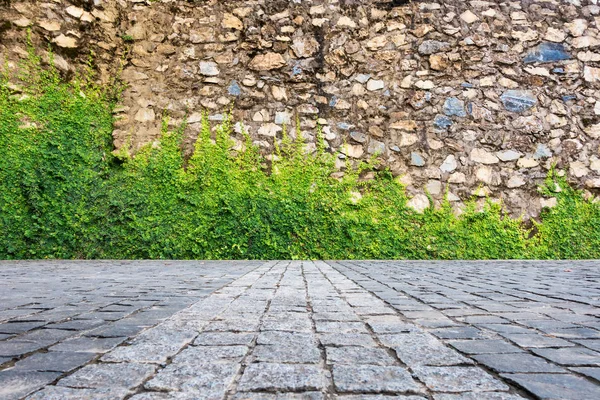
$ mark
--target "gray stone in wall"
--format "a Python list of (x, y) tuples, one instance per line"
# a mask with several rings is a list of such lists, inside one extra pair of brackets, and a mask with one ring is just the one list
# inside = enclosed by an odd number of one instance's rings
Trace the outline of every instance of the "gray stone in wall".
[(418, 50), (420, 54), (425, 55), (429, 55), (437, 53), (450, 47), (450, 43), (446, 42), (434, 40), (426, 40), (419, 46)]
[(464, 102), (455, 97), (449, 97), (445, 102), (443, 108), (444, 113), (448, 116), (466, 117), (467, 115), (465, 109)]
[(567, 60), (571, 58), (571, 56), (566, 50), (562, 43), (556, 43), (544, 42), (529, 51), (525, 56), (523, 61), (526, 63), (535, 63), (533, 62), (546, 63)]
[(528, 110), (537, 104), (537, 99), (535, 95), (531, 91), (527, 90), (507, 90), (500, 98), (505, 108), (509, 111), (519, 113), (523, 112)]

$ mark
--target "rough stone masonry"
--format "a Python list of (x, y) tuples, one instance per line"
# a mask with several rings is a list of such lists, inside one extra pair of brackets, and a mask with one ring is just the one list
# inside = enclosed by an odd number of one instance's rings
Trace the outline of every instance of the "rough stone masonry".
[(383, 167), (388, 167), (407, 187), (413, 207), (421, 210), (427, 203), (426, 191), (440, 202), (449, 187), (449, 198), (459, 210), (463, 201), (473, 196), (500, 198), (514, 215), (536, 216), (543, 206), (553, 206), (555, 199), (541, 197), (536, 189), (553, 163), (564, 170), (572, 184), (584, 189), (589, 197), (597, 196), (600, 185), (600, 33), (600, 7), (597, 0), (446, 1), (326, 0), (196, 0), (111, 0), (0, 1), (0, 51), (12, 67), (26, 54), (25, 39), (27, 28), (32, 30), (34, 42), (42, 52), (50, 42), (58, 53), (57, 66), (67, 75), (74, 72), (93, 50), (102, 79), (106, 80), (123, 65), (122, 77), (127, 84), (114, 133), (115, 147), (130, 146), (132, 151), (159, 138), (161, 116), (166, 109), (176, 125), (188, 114), (185, 148), (188, 153), (198, 133), (201, 112), (206, 109), (215, 125), (232, 102), (235, 119), (242, 122), (267, 156), (281, 135), (284, 124), (294, 124), (297, 116), (310, 148), (314, 148), (315, 128), (321, 123), (329, 150), (338, 155), (340, 169), (346, 157), (356, 161), (378, 154)]

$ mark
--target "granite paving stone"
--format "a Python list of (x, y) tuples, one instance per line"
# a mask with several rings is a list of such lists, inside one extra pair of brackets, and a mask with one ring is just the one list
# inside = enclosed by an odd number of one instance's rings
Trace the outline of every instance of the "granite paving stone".
[(515, 354), (512, 353), (508, 354), (483, 354), (472, 357), (478, 362), (497, 372), (514, 373), (540, 373), (544, 372), (551, 373), (562, 373), (566, 372), (564, 369), (550, 363), (543, 358), (524, 353), (523, 354), (519, 353)]
[(9, 333), (0, 333), (0, 394), (0, 399), (119, 399), (152, 400), (225, 399), (230, 400), (421, 399), (446, 400), (599, 399), (600, 333), (600, 261), (546, 262), (276, 261), (173, 262), (151, 261), (34, 261), (30, 262), (0, 262), (0, 329)]
[(54, 351), (50, 351), (46, 353), (37, 353), (17, 362), (11, 370), (28, 371), (38, 371), (42, 372), (46, 371), (53, 372), (67, 372), (86, 364), (93, 360), (98, 355), (88, 352), (76, 352)]
[(570, 348), (547, 349), (535, 349), (531, 351), (540, 356), (562, 365), (581, 366), (600, 366), (600, 353), (585, 348), (575, 347), (568, 347)]
[(79, 389), (64, 387), (52, 386), (48, 386), (43, 389), (27, 397), (26, 400), (121, 400), (131, 393), (128, 389), (111, 388), (87, 389)]
[(571, 370), (587, 376), (592, 378), (599, 382), (600, 382), (600, 368), (594, 367), (577, 367), (575, 368), (568, 368)]
[(0, 399), (7, 400), (20, 399), (57, 379), (61, 373), (51, 372), (19, 371), (6, 370), (4, 371), (0, 371)]
[(56, 385), (77, 388), (100, 388), (104, 387), (108, 384), (114, 388), (120, 388), (129, 389), (134, 388), (140, 385), (155, 372), (155, 367), (147, 364), (129, 363), (106, 363), (104, 364), (90, 364), (76, 371), (72, 374), (60, 380)]
[(462, 366), (439, 367), (427, 366), (419, 366), (412, 369), (414, 373), (430, 390), (441, 392), (468, 392), (472, 391), (479, 392), (505, 390), (510, 389), (506, 384), (490, 375), (478, 367)]
[(333, 365), (333, 379), (336, 389), (341, 392), (368, 393), (395, 392), (425, 393), (424, 388), (421, 384), (415, 381), (409, 372), (405, 369), (400, 367), (386, 366), (362, 365), (353, 366), (341, 365)]
[(352, 365), (367, 364), (374, 365), (391, 366), (397, 364), (396, 360), (384, 349), (378, 348), (351, 346), (345, 346), (341, 347), (326, 347), (326, 356), (328, 364), (337, 365)]
[(241, 391), (296, 391), (320, 390), (326, 387), (326, 382), (325, 371), (317, 366), (312, 365), (294, 364), (260, 363), (255, 363), (248, 366), (242, 376), (238, 388)]
[(502, 340), (492, 339), (487, 339), (483, 340), (472, 340), (448, 341), (451, 346), (464, 353), (472, 355), (475, 354), (492, 354), (515, 353), (522, 352), (522, 349), (507, 342)]
[(595, 399), (600, 398), (600, 386), (597, 385), (581, 377), (565, 374), (502, 374), (501, 376), (506, 379), (517, 384), (540, 399), (547, 400), (574, 400)]

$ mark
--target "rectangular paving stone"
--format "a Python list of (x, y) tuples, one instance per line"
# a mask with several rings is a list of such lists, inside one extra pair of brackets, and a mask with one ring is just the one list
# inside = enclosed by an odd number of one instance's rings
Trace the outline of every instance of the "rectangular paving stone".
[(223, 361), (228, 362), (241, 362), (248, 352), (248, 346), (198, 346), (196, 347), (188, 347), (181, 352), (174, 358), (174, 362), (184, 364), (197, 364), (202, 363)]
[(233, 381), (240, 367), (237, 363), (225, 363), (218, 363), (184, 364), (178, 363), (170, 364), (151, 379), (143, 386), (148, 390), (176, 392), (193, 398), (219, 399), (223, 397), (229, 386)]
[(324, 371), (317, 366), (312, 365), (292, 364), (260, 363), (255, 363), (249, 365), (245, 370), (240, 380), (238, 387), (238, 391), (297, 391), (323, 390), (327, 385)]
[(315, 321), (316, 332), (319, 333), (368, 333), (366, 326), (363, 322), (356, 321), (354, 322), (320, 321)]
[(94, 364), (88, 365), (76, 371), (72, 374), (60, 380), (56, 385), (77, 388), (101, 388), (109, 386), (113, 388), (122, 388), (127, 389), (134, 388), (140, 385), (155, 372), (155, 366), (145, 364), (133, 363), (111, 363), (109, 364)]
[(102, 325), (106, 323), (105, 321), (101, 320), (73, 320), (64, 322), (45, 325), (49, 328), (54, 329), (72, 330), (77, 331), (81, 331), (90, 329), (95, 328)]
[(132, 337), (138, 334), (142, 331), (148, 327), (132, 324), (128, 324), (125, 320), (121, 320), (116, 322), (101, 326), (100, 328), (96, 328), (91, 330), (84, 333), (84, 336), (105, 338), (126, 337)]
[(286, 363), (317, 363), (321, 360), (320, 352), (316, 345), (312, 346), (300, 346), (294, 343), (283, 343), (285, 344), (271, 345), (257, 345), (252, 352), (252, 361), (259, 362)]
[(437, 366), (444, 365), (451, 365), (472, 364), (473, 362), (456, 351), (447, 347), (440, 341), (433, 336), (427, 333), (410, 333), (408, 334), (380, 335), (379, 338), (382, 343), (387, 346), (394, 349), (398, 357), (401, 360), (410, 367), (422, 365), (433, 365)]
[(548, 362), (543, 358), (534, 356), (529, 354), (522, 353), (511, 354), (484, 354), (472, 356), (476, 361), (497, 372), (514, 373), (563, 373), (567, 372), (566, 370)]
[(53, 343), (46, 342), (30, 341), (24, 341), (13, 339), (4, 341), (0, 341), (0, 357), (9, 357), (20, 356), (32, 352), (36, 351), (48, 346)]
[(401, 367), (385, 366), (363, 365), (352, 366), (344, 365), (333, 365), (333, 378), (335, 389), (341, 392), (358, 393), (379, 393), (383, 392), (414, 393), (426, 394), (424, 387), (413, 379), (410, 373), (405, 369)]
[(554, 329), (549, 329), (545, 331), (549, 334), (560, 338), (571, 339), (600, 339), (600, 331), (594, 329), (581, 327), (576, 328)]
[(578, 344), (595, 351), (600, 352), (600, 339), (583, 339), (585, 340), (572, 339), (571, 341)]
[(413, 368), (413, 372), (429, 389), (439, 392), (470, 392), (475, 391), (479, 392), (486, 391), (506, 391), (510, 388), (499, 380), (490, 375), (478, 367), (462, 366), (439, 367), (425, 366), (418, 366)]
[(515, 394), (498, 392), (466, 392), (464, 393), (453, 394), (449, 393), (444, 393), (434, 394), (433, 399), (436, 400), (525, 400), (526, 398)]
[(9, 322), (0, 324), (0, 333), (5, 334), (20, 334), (40, 327), (46, 324), (43, 322)]
[(546, 349), (533, 349), (532, 351), (536, 354), (547, 359), (562, 365), (575, 366), (600, 366), (600, 353), (585, 348), (575, 347), (570, 348)]
[(232, 400), (325, 400), (323, 393), (315, 392), (291, 393), (279, 393), (275, 394), (261, 393), (238, 393), (232, 397)]
[(377, 346), (377, 345), (370, 335), (365, 334), (343, 333), (338, 334), (336, 333), (332, 333), (328, 334), (319, 334), (319, 339), (321, 343), (325, 346), (354, 346), (373, 347)]
[(48, 386), (43, 389), (27, 397), (26, 400), (121, 400), (131, 393), (126, 389), (103, 388), (99, 389), (77, 389), (65, 387)]
[(105, 353), (111, 350), (126, 340), (124, 337), (118, 338), (101, 338), (79, 337), (81, 338), (69, 339), (62, 342), (49, 348), (49, 350), (54, 351), (77, 352), (100, 353)]
[(20, 399), (57, 379), (61, 373), (49, 372), (11, 371), (0, 371), (0, 399), (7, 400), (15, 400)]
[(158, 327), (146, 331), (132, 339), (129, 345), (118, 347), (102, 356), (102, 360), (108, 362), (130, 362), (151, 363), (160, 364), (165, 363), (168, 358), (176, 354), (185, 346), (192, 342), (198, 333), (191, 331), (175, 331)]
[(505, 338), (513, 342), (520, 347), (529, 348), (563, 347), (576, 346), (574, 344), (562, 339), (547, 336), (538, 334), (500, 334)]
[(567, 374), (501, 374), (502, 377), (520, 386), (540, 399), (545, 400), (554, 400), (558, 399), (565, 400), (571, 400), (596, 399), (600, 398), (600, 386), (594, 384), (583, 378)]
[(219, 333), (205, 332), (198, 335), (193, 344), (199, 346), (220, 346), (243, 345), (250, 345), (254, 339), (256, 335), (253, 333), (241, 333), (227, 332)]
[(66, 339), (79, 334), (75, 331), (66, 330), (50, 329), (36, 329), (38, 330), (31, 331), (19, 337), (19, 340), (31, 341), (50, 342), (55, 342)]
[(451, 346), (464, 353), (469, 354), (516, 353), (524, 351), (523, 350), (502, 340), (486, 339), (484, 340), (472, 340), (450, 341), (448, 342)]
[(346, 346), (342, 347), (326, 347), (327, 364), (338, 365), (351, 365), (366, 364), (373, 365), (392, 366), (397, 364), (396, 360), (391, 356), (384, 349), (378, 348), (351, 346)]
[(484, 338), (488, 335), (484, 332), (474, 327), (470, 326), (459, 326), (455, 327), (436, 329), (429, 331), (436, 336), (441, 339), (479, 339)]
[(51, 351), (46, 353), (36, 353), (24, 359), (17, 362), (12, 370), (27, 371), (38, 371), (42, 372), (46, 371), (53, 372), (67, 372), (86, 364), (95, 358), (97, 354), (74, 352)]

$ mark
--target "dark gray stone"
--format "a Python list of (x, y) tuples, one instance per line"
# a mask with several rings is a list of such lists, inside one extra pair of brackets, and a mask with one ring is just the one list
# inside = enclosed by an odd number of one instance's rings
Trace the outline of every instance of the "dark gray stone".
[(523, 60), (524, 63), (535, 63), (533, 62), (546, 63), (567, 60), (572, 58), (570, 54), (566, 50), (563, 44), (559, 43), (544, 42), (531, 49), (525, 56)]
[(600, 385), (596, 385), (581, 377), (565, 374), (501, 374), (502, 377), (511, 381), (527, 390), (542, 400), (573, 400), (596, 399), (600, 398)]
[(426, 40), (419, 46), (418, 50), (420, 54), (425, 55), (430, 55), (441, 51), (446, 49), (451, 45), (447, 42), (432, 40)]
[(502, 340), (486, 339), (484, 340), (475, 340), (453, 341), (448, 342), (451, 346), (464, 353), (469, 354), (480, 354), (503, 353), (515, 353), (522, 352), (523, 350)]
[(42, 342), (23, 341), (11, 339), (4, 341), (0, 341), (0, 356), (5, 357), (9, 357), (20, 356), (28, 353), (33, 352), (46, 347), (52, 343)]
[(543, 358), (533, 356), (529, 354), (512, 354), (484, 354), (472, 356), (476, 361), (497, 372), (516, 373), (540, 373), (544, 372), (551, 373), (562, 373), (566, 372), (564, 369), (548, 362)]
[(95, 358), (97, 354), (89, 353), (65, 352), (52, 351), (45, 353), (36, 353), (16, 363), (13, 369), (21, 371), (60, 372), (67, 372), (86, 364)]
[(574, 344), (559, 338), (550, 337), (538, 334), (500, 334), (504, 337), (513, 342), (520, 347), (531, 348), (563, 347), (575, 346)]
[(13, 400), (20, 399), (57, 379), (61, 373), (47, 372), (15, 371), (10, 371), (0, 371), (0, 398), (3, 400)]
[(547, 349), (533, 349), (532, 351), (538, 355), (545, 358), (562, 365), (573, 366), (600, 366), (600, 353), (585, 348), (573, 347), (571, 348)]
[(412, 369), (414, 373), (430, 390), (441, 392), (460, 392), (483, 391), (506, 391), (510, 388), (499, 380), (496, 379), (477, 367), (464, 367), (460, 366), (442, 367), (419, 366)]
[(20, 334), (45, 325), (45, 322), (9, 322), (7, 323), (0, 324), (0, 333), (5, 334)]
[(467, 326), (461, 327), (452, 327), (450, 328), (436, 329), (429, 332), (442, 339), (478, 339), (488, 336), (483, 332), (475, 327)]
[(537, 104), (537, 97), (531, 91), (525, 90), (507, 90), (500, 98), (504, 106), (507, 110), (512, 112), (521, 113), (528, 110)]
[(52, 351), (75, 352), (101, 353), (105, 353), (111, 350), (126, 340), (126, 338), (98, 338), (82, 337), (80, 338), (70, 339), (49, 348)]
[(600, 382), (600, 368), (594, 367), (579, 367), (577, 368), (570, 368), (570, 370), (574, 371), (592, 378), (595, 379)]

